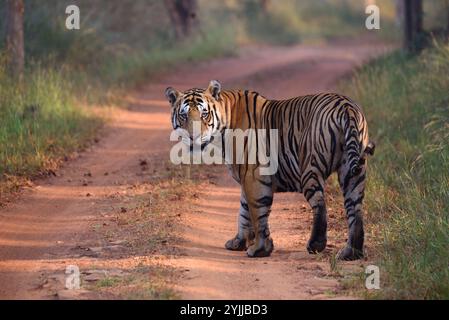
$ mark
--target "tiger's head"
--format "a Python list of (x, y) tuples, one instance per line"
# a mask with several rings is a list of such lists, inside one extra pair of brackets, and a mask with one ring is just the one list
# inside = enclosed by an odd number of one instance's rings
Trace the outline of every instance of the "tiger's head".
[(214, 140), (214, 135), (218, 133), (222, 130), (221, 111), (220, 113), (221, 103), (221, 85), (217, 80), (212, 80), (206, 90), (202, 89), (191, 89), (184, 92), (180, 92), (171, 87), (167, 88), (165, 92), (166, 97), (171, 105), (171, 116), (173, 129), (178, 131), (181, 137), (183, 142), (189, 146), (191, 150), (195, 147), (203, 149)]

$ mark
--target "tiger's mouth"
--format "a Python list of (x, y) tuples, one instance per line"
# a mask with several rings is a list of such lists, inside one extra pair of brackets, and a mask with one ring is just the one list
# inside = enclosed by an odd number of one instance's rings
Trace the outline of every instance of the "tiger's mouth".
[[(210, 136), (212, 137), (207, 141), (203, 142), (201, 145), (201, 151), (204, 151), (207, 146), (214, 141), (214, 136)], [(193, 152), (194, 150), (194, 145), (192, 142), (190, 145), (190, 152)]]

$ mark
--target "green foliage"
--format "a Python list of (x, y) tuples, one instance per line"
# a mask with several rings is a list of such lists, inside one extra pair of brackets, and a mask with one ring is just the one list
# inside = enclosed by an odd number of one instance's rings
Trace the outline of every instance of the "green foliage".
[[(353, 0), (337, 0), (305, 1), (293, 0), (271, 1), (268, 11), (264, 12), (260, 6), (258, 0), (246, 0), (242, 5), (249, 38), (257, 41), (278, 44), (290, 44), (302, 41), (331, 40), (331, 39), (355, 36), (378, 31), (367, 31), (365, 27), (365, 6), (363, 1)], [(388, 39), (395, 39), (393, 35), (395, 30), (394, 21), (394, 7), (391, 1), (381, 0), (376, 3), (381, 8), (381, 35), (388, 34)]]
[[(232, 25), (220, 26), (202, 19), (201, 28), (191, 38), (180, 40), (175, 39), (173, 30), (163, 1), (133, 0), (114, 1), (104, 0), (93, 1), (87, 0), (50, 0), (42, 1), (26, 0), (25, 5), (26, 10), (25, 21), (25, 36), (27, 62), (38, 61), (43, 65), (68, 65), (74, 71), (87, 75), (89, 81), (105, 87), (121, 84), (135, 84), (135, 77), (139, 72), (144, 76), (157, 73), (161, 65), (184, 61), (194, 61), (232, 52), (234, 48), (234, 41), (231, 36)], [(68, 31), (65, 27), (65, 7), (76, 3), (81, 9), (81, 30)], [(4, 14), (4, 4), (0, 3), (0, 15)]]
[(363, 105), (369, 121), (371, 138), (377, 142), (376, 154), (369, 163), (369, 182), (367, 192), (367, 200), (369, 224), (374, 224), (373, 231), (381, 239), (378, 248), (383, 270), (384, 289), (381, 294), (386, 298), (394, 298), (445, 299), (449, 297), (449, 145), (449, 45), (436, 44), (433, 48), (425, 50), (420, 56), (407, 56), (398, 52), (381, 59), (359, 71), (351, 81), (345, 85), (345, 93), (352, 96)]
[(242, 5), (246, 24), (247, 31), (249, 38), (253, 38), (257, 41), (262, 42), (286, 44), (298, 43), (301, 39), (301, 23), (295, 1), (284, 1), (281, 6), (277, 4), (268, 11), (263, 11), (258, 0), (254, 0), (252, 1), (244, 1)]
[(183, 62), (198, 62), (216, 56), (233, 54), (235, 46), (231, 32), (212, 30), (208, 34), (193, 38), (188, 41), (177, 43), (176, 49), (164, 47), (154, 48), (151, 50), (139, 51), (128, 54), (115, 59), (108, 59), (98, 68), (98, 74), (102, 80), (102, 85), (112, 86), (125, 83), (129, 86), (135, 85), (144, 81), (176, 64)]

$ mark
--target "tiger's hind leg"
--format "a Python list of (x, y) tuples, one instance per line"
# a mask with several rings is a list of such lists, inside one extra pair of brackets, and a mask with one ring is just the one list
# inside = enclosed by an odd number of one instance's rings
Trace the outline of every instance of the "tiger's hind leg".
[(313, 210), (313, 224), (312, 229), (311, 236), (307, 244), (307, 249), (310, 254), (315, 254), (321, 252), (326, 248), (327, 240), (327, 213), (322, 184), (317, 181), (312, 180), (312, 182), (307, 185), (304, 194), (306, 198)]
[(227, 250), (236, 251), (243, 251), (247, 249), (252, 244), (255, 237), (254, 230), (252, 226), (250, 217), (248, 204), (245, 196), (242, 190), (240, 202), (240, 209), (238, 221), (238, 232), (236, 236), (226, 242), (225, 247)]
[(339, 180), (340, 186), (344, 195), (346, 214), (349, 231), (347, 245), (339, 252), (338, 257), (341, 260), (348, 260), (348, 261), (360, 259), (364, 257), (363, 247), (364, 241), (363, 215), (362, 204), (364, 196), (366, 175), (366, 167), (364, 159), (360, 162), (360, 166), (357, 174), (351, 175), (348, 164), (344, 157), (342, 166), (338, 169)]
[(274, 248), (273, 241), (270, 235), (270, 230), (268, 221), (271, 210), (271, 206), (273, 201), (273, 191), (267, 177), (262, 177), (258, 176), (254, 179), (250, 176), (244, 185), (244, 190), (248, 200), (248, 206), (250, 215), (251, 223), (254, 229), (254, 243), (248, 247), (247, 252), (248, 257), (265, 257), (270, 256)]

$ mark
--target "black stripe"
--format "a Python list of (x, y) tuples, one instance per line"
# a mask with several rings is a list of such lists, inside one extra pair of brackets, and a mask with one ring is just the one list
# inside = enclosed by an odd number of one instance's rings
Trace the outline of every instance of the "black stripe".
[(248, 119), (249, 128), (253, 127), (251, 125), (251, 118), (249, 108), (249, 98), (248, 96), (249, 92), (247, 89), (245, 92), (245, 101), (246, 111)]
[(247, 211), (249, 211), (249, 209), (248, 204), (243, 202), (242, 200), (240, 203), (242, 208)]
[(261, 208), (271, 206), (273, 201), (273, 197), (271, 196), (265, 196), (261, 198), (260, 198), (255, 201), (255, 208)]

